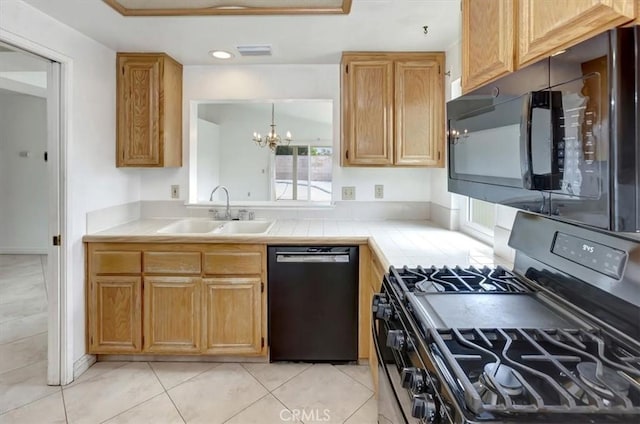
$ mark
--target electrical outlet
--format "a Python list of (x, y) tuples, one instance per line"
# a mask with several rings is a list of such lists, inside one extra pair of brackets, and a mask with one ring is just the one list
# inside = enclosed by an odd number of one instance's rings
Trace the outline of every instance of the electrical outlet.
[(174, 199), (179, 199), (179, 185), (171, 185), (171, 198)]
[(355, 190), (356, 190), (354, 186), (343, 186), (342, 189), (342, 200), (355, 200), (356, 194)]
[(377, 199), (383, 199), (384, 197), (384, 186), (380, 184), (379, 185), (375, 185), (374, 190), (374, 197)]

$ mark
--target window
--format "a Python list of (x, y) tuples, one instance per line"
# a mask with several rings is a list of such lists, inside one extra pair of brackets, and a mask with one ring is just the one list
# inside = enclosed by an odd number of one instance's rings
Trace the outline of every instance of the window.
[(324, 146), (295, 145), (291, 146), (277, 146), (275, 154), (275, 169), (274, 176), (275, 200), (330, 201), (332, 187), (332, 147)]
[(494, 234), (496, 204), (495, 204), (471, 198), (467, 198), (464, 204), (461, 216), (461, 229), (465, 232), (487, 243), (492, 243)]

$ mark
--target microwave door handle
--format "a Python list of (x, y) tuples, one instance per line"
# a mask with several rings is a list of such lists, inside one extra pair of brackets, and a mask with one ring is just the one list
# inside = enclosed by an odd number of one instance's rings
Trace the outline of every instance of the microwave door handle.
[(532, 156), (531, 152), (532, 148), (531, 143), (531, 131), (532, 109), (532, 103), (533, 97), (531, 92), (523, 97), (522, 111), (520, 125), (520, 163), (522, 178), (523, 188), (529, 190), (533, 190), (533, 185)]

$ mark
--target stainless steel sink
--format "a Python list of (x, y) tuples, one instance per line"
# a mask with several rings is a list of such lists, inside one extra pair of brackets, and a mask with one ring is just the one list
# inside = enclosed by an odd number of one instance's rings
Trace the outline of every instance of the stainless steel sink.
[(158, 230), (157, 233), (166, 234), (261, 234), (267, 233), (274, 223), (274, 221), (216, 221), (201, 219), (184, 219), (168, 225)]

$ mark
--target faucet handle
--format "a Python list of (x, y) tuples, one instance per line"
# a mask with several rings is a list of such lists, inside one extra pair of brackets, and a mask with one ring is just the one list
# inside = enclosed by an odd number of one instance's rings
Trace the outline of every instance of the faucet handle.
[(248, 214), (248, 210), (244, 209), (240, 209), (238, 212), (238, 219), (241, 220), (247, 220)]
[(254, 220), (255, 218), (255, 212), (253, 211), (249, 211), (248, 215), (248, 219), (250, 220)]
[(218, 220), (219, 218), (218, 210), (214, 209), (209, 209), (209, 211), (211, 214), (212, 221), (213, 220)]

